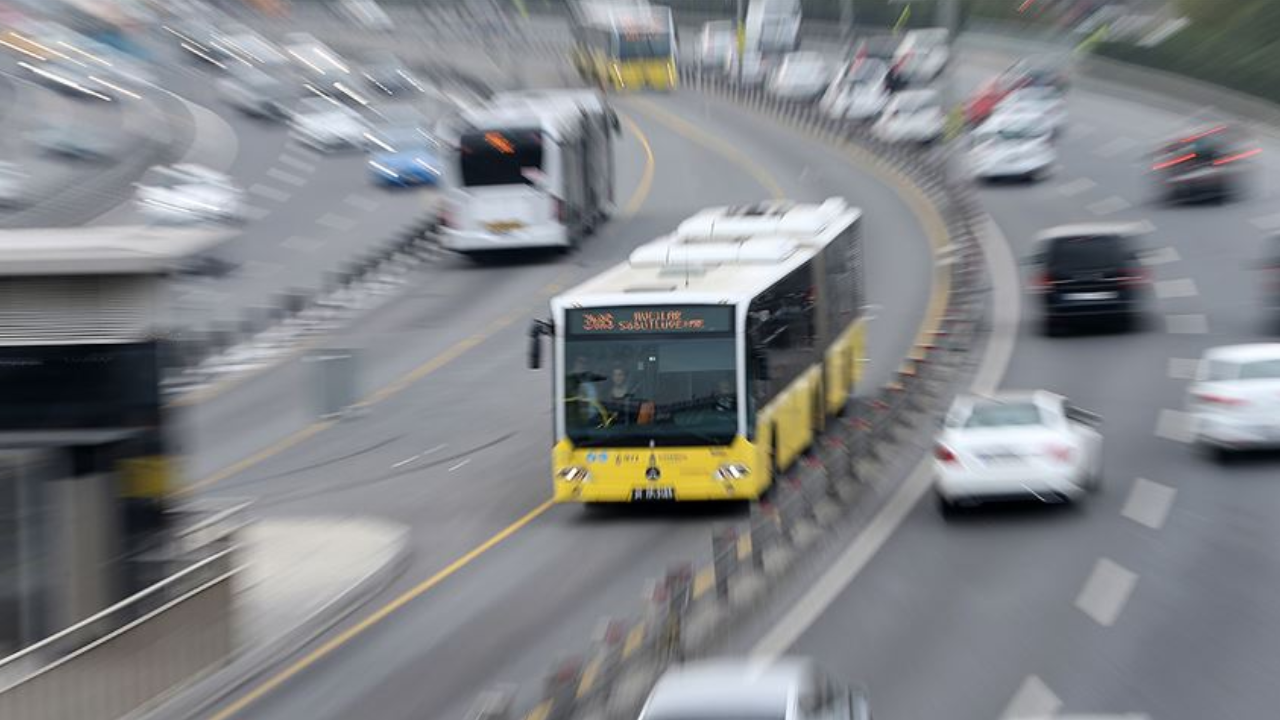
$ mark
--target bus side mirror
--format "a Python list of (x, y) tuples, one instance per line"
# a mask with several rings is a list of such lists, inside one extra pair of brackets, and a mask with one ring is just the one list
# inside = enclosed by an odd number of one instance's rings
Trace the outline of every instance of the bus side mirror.
[(552, 322), (544, 320), (534, 320), (530, 326), (529, 333), (528, 368), (532, 370), (540, 369), (541, 365), (541, 343), (540, 338), (544, 335), (553, 335), (554, 331)]

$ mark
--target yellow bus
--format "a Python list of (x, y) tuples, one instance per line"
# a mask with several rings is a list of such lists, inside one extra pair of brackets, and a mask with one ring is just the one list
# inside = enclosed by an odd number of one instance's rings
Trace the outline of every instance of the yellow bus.
[(677, 56), (677, 35), (670, 8), (643, 4), (630, 6), (612, 5), (586, 5), (574, 15), (574, 63), (582, 79), (596, 86), (622, 90), (654, 89), (671, 90), (678, 85)]
[(562, 502), (756, 499), (811, 446), (828, 418), (842, 411), (857, 383), (865, 348), (860, 211), (836, 197), (820, 204), (778, 203), (701, 211), (681, 224), (675, 232), (637, 248), (627, 260), (551, 300), (552, 319), (533, 323), (529, 366), (541, 366), (541, 335), (553, 337), (554, 439), (552, 467), (555, 500)]

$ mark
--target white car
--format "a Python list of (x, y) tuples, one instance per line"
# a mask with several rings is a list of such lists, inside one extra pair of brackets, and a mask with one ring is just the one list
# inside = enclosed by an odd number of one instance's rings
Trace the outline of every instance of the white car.
[(1014, 91), (1001, 100), (996, 107), (996, 113), (1008, 112), (1037, 118), (1037, 122), (1047, 128), (1051, 134), (1057, 135), (1065, 128), (1067, 121), (1067, 112), (1065, 99), (1061, 91), (1051, 86), (1027, 86)]
[(195, 164), (177, 164), (179, 165), (153, 167), (136, 186), (136, 200), (139, 210), (149, 221), (159, 223), (223, 222), (237, 222), (243, 219), (243, 192), (224, 174)]
[(1021, 113), (1015, 109), (1011, 111), (999, 111), (977, 128), (970, 137), (969, 161), (974, 176), (979, 179), (1019, 178), (1029, 180), (1045, 177), (1057, 161), (1056, 151), (1053, 145), (1051, 132), (1038, 115)]
[(819, 102), (820, 106), (826, 114), (834, 118), (861, 121), (873, 119), (885, 108), (891, 97), (888, 87), (889, 68), (884, 62), (874, 59), (859, 58), (848, 65), (831, 84)]
[(992, 397), (962, 396), (955, 400), (945, 419), (935, 445), (933, 469), (939, 504), (944, 513), (959, 507), (997, 500), (1033, 499), (1048, 503), (1072, 500), (1100, 486), (1102, 438), (1097, 429), (1098, 417), (1072, 406), (1064, 397), (1041, 390), (1020, 392), (1001, 392)]
[(732, 21), (712, 21), (704, 24), (699, 37), (695, 62), (697, 71), (701, 73), (726, 74), (734, 67), (736, 35)]
[(315, 97), (302, 100), (291, 119), (291, 135), (300, 142), (321, 151), (334, 151), (348, 149), (362, 149), (367, 147), (369, 126), (365, 119), (355, 111), (331, 98)]
[(1213, 451), (1219, 459), (1227, 459), (1233, 451), (1280, 448), (1280, 343), (1260, 343), (1218, 347), (1207, 350), (1199, 364), (1196, 380), (1188, 390), (1188, 409), (1191, 414), (1194, 439), (1197, 444)]
[(908, 31), (895, 52), (894, 65), (907, 81), (914, 83), (930, 83), (942, 72), (950, 58), (949, 49), (949, 31), (944, 28), (923, 28)]
[(659, 678), (640, 713), (640, 720), (870, 720), (871, 713), (866, 691), (850, 688), (835, 680), (809, 660), (794, 658), (771, 660), (723, 658), (690, 662), (670, 668)]
[(831, 78), (831, 70), (825, 59), (820, 54), (809, 52), (795, 52), (787, 55), (770, 77), (768, 83), (768, 91), (775, 96), (786, 100), (805, 101), (815, 100), (826, 90)]
[(942, 138), (945, 130), (945, 116), (938, 93), (932, 90), (907, 90), (894, 95), (873, 126), (873, 134), (887, 142), (932, 143)]

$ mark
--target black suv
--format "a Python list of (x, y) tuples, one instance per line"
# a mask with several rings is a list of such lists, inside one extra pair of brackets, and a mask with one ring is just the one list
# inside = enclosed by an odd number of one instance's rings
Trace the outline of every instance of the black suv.
[(1247, 161), (1259, 152), (1240, 131), (1230, 126), (1220, 125), (1187, 135), (1162, 146), (1155, 154), (1151, 170), (1163, 198), (1172, 202), (1202, 200), (1227, 200), (1237, 193), (1243, 185), (1249, 165)]
[(1124, 229), (1101, 226), (1076, 226), (1055, 229), (1042, 234), (1040, 251), (1030, 259), (1033, 265), (1032, 290), (1042, 298), (1045, 334), (1057, 335), (1066, 322), (1095, 321), (1120, 321), (1130, 329), (1138, 323), (1145, 305), (1149, 279), (1132, 241), (1132, 233)]

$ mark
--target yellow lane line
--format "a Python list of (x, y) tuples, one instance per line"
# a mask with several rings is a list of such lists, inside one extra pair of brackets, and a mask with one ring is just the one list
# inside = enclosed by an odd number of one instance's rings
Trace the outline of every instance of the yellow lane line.
[(634, 120), (624, 114), (619, 114), (620, 119), (635, 136), (640, 143), (646, 159), (644, 169), (636, 189), (622, 211), (623, 218), (634, 216), (639, 210), (650, 193), (655, 171), (655, 160), (651, 145), (646, 135)]
[(252, 690), (210, 717), (210, 720), (227, 720), (246, 708), (294, 676), (316, 663), (353, 638), (380, 622), (406, 604), (427, 592), (546, 512), (553, 504), (552, 500), (547, 500), (508, 526), (427, 579), (328, 641), (257, 686)]
[(744, 169), (775, 199), (783, 199), (788, 195), (771, 173), (736, 147), (722, 139), (669, 112), (650, 101), (632, 96), (627, 102), (641, 110), (645, 114), (678, 134), (695, 143), (713, 150)]

